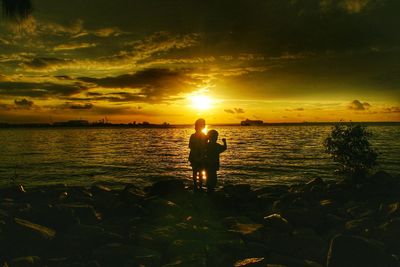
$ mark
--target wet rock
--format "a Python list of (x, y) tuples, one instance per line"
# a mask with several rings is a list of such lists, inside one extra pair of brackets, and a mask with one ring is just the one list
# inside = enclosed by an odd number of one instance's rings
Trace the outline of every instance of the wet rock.
[(384, 266), (390, 267), (393, 266), (398, 266), (395, 259), (389, 254), (385, 252), (380, 244), (376, 242), (355, 236), (337, 235), (332, 239), (327, 258), (327, 267), (359, 266), (367, 267)]
[(147, 189), (150, 196), (156, 195), (157, 196), (166, 196), (172, 194), (177, 194), (185, 192), (185, 188), (184, 183), (182, 179), (169, 179), (165, 180), (162, 180), (155, 183)]
[(261, 258), (248, 258), (236, 261), (234, 264), (234, 267), (257, 267), (266, 266), (267, 264), (264, 257), (259, 257)]
[(323, 229), (325, 221), (324, 220), (324, 216), (320, 211), (316, 209), (304, 208), (300, 208), (298, 209), (292, 209), (285, 211), (282, 212), (282, 215), (293, 225), (297, 227), (309, 227), (313, 228), (317, 230)]
[(147, 212), (153, 216), (160, 216), (168, 214), (177, 215), (181, 210), (180, 206), (179, 206), (173, 202), (162, 198), (157, 197), (153, 197), (151, 198), (146, 200), (146, 204), (144, 206)]
[(93, 257), (97, 260), (102, 264), (113, 266), (121, 266), (125, 264), (129, 263), (130, 266), (159, 266), (161, 262), (161, 255), (159, 252), (141, 247), (135, 247), (118, 243), (110, 243), (112, 244), (107, 244), (98, 248), (93, 251)]
[(400, 217), (400, 202), (396, 202), (386, 205), (382, 204), (379, 209), (382, 216), (386, 218), (393, 218)]
[(326, 225), (330, 228), (334, 227), (335, 228), (340, 228), (344, 227), (345, 221), (344, 219), (336, 215), (332, 214), (327, 214), (325, 217)]
[(279, 214), (274, 214), (264, 217), (263, 221), (263, 225), (268, 228), (272, 228), (278, 230), (276, 231), (285, 232), (290, 232), (292, 229), (292, 227), (290, 223), (283, 217)]
[(183, 267), (187, 266), (196, 267), (205, 267), (207, 266), (207, 262), (206, 258), (202, 255), (201, 254), (191, 253), (193, 254), (186, 255), (182, 255), (173, 260), (169, 263), (161, 266), (166, 267)]
[(94, 209), (93, 206), (87, 204), (81, 203), (77, 203), (75, 204), (64, 204), (60, 205), (61, 210), (63, 208), (72, 210), (74, 215), (78, 217), (81, 223), (88, 224), (93, 224), (97, 222), (99, 218)]
[(38, 267), (43, 266), (43, 262), (42, 264), (41, 261), (40, 257), (36, 256), (28, 256), (24, 257), (21, 257), (12, 259), (8, 264), (9, 267)]
[(351, 220), (346, 222), (345, 227), (347, 233), (354, 234), (361, 234), (365, 233), (369, 229), (373, 227), (374, 227), (374, 220), (371, 218), (367, 217), (363, 217), (363, 218)]
[(59, 247), (72, 253), (80, 252), (83, 253), (88, 253), (91, 249), (110, 243), (118, 243), (122, 241), (123, 237), (115, 233), (104, 231), (104, 229), (100, 227), (96, 226), (84, 225), (76, 225), (70, 229), (64, 234), (57, 239)]
[(166, 258), (170, 260), (171, 260), (180, 256), (181, 255), (186, 255), (194, 253), (199, 254), (204, 258), (205, 256), (205, 245), (201, 242), (197, 240), (186, 240), (178, 239), (180, 240), (175, 240), (172, 242), (167, 250), (166, 254)]
[(397, 255), (400, 255), (400, 238), (399, 240), (400, 232), (400, 218), (396, 218), (390, 220), (379, 227), (381, 231), (381, 238), (389, 248), (391, 252)]
[(37, 255), (41, 255), (47, 252), (47, 250), (50, 246), (56, 235), (56, 231), (47, 227), (25, 220), (17, 218), (13, 218), (15, 219), (4, 226), (4, 245), (3, 249), (11, 256), (18, 256), (30, 254)]
[(270, 263), (270, 264), (266, 266), (276, 266), (305, 267), (323, 267), (322, 265), (313, 261), (300, 259), (293, 257), (287, 255), (274, 253), (270, 253), (268, 258), (267, 259), (268, 263)]

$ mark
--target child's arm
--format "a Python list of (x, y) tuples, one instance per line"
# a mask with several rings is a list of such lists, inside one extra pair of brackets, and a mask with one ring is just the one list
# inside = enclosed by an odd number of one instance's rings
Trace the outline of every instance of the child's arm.
[(222, 151), (221, 152), (225, 151), (227, 148), (227, 143), (225, 138), (222, 138), (223, 145), (222, 146)]

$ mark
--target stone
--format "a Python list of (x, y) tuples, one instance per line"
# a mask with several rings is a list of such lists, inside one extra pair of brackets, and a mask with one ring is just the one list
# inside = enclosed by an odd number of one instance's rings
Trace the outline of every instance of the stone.
[(300, 208), (296, 209), (292, 209), (285, 211), (282, 212), (282, 216), (284, 216), (293, 226), (300, 227), (309, 227), (313, 228), (317, 230), (320, 230), (324, 228), (325, 219), (323, 214), (318, 210), (317, 209), (305, 208)]
[(165, 180), (161, 180), (155, 183), (147, 189), (150, 196), (155, 196), (153, 195), (160, 196), (166, 196), (172, 194), (182, 193), (185, 191), (185, 187), (184, 183), (182, 179), (167, 179)]
[(147, 266), (159, 266), (161, 262), (161, 254), (157, 251), (141, 247), (135, 247), (118, 243), (110, 243), (112, 244), (107, 244), (95, 249), (93, 252), (93, 255), (95, 259), (104, 264), (111, 264), (115, 266), (121, 266), (125, 263), (129, 262), (131, 266), (138, 266), (142, 265)]
[(78, 217), (81, 223), (88, 224), (92, 224), (96, 223), (99, 219), (99, 218), (94, 209), (93, 206), (87, 204), (81, 203), (77, 203), (75, 204), (64, 204), (60, 205), (60, 208), (64, 208), (69, 209), (73, 211), (74, 215)]
[(21, 257), (12, 259), (8, 264), (9, 267), (40, 267), (44, 265), (41, 262), (41, 261), (40, 257), (36, 256), (28, 256), (24, 257)]
[(259, 257), (261, 258), (248, 258), (236, 261), (234, 264), (234, 267), (259, 267), (266, 266), (265, 258), (263, 257)]
[(381, 237), (382, 239), (389, 248), (391, 252), (395, 254), (400, 255), (400, 239), (399, 241), (400, 233), (400, 218), (395, 218), (386, 222), (379, 227), (382, 233), (381, 232)]
[(144, 207), (152, 216), (160, 216), (168, 214), (177, 215), (181, 210), (180, 206), (173, 202), (162, 198), (157, 197), (153, 197), (151, 198), (146, 200)]
[(274, 214), (264, 217), (263, 221), (263, 225), (268, 228), (272, 228), (277, 230), (281, 232), (290, 232), (292, 229), (292, 225), (283, 217), (279, 214)]
[(339, 234), (334, 237), (331, 242), (327, 257), (327, 267), (334, 267), (357, 266), (370, 267), (383, 266), (390, 267), (398, 266), (398, 264), (394, 258), (390, 254), (386, 253), (379, 243), (360, 237), (343, 235)]
[(346, 222), (345, 227), (346, 232), (352, 234), (362, 234), (366, 232), (366, 230), (370, 229), (370, 228), (374, 227), (374, 221), (372, 218), (366, 217), (362, 217), (362, 218), (351, 220)]

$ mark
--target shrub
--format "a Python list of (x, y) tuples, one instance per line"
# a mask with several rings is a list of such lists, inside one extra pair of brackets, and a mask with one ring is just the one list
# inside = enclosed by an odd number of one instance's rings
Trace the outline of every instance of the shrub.
[(340, 167), (340, 172), (348, 175), (356, 181), (360, 178), (364, 178), (370, 168), (376, 165), (377, 154), (371, 146), (368, 139), (371, 135), (371, 133), (367, 131), (366, 126), (358, 124), (336, 124), (330, 134), (325, 140), (324, 144), (326, 149), (326, 152), (330, 154), (335, 162), (339, 163)]

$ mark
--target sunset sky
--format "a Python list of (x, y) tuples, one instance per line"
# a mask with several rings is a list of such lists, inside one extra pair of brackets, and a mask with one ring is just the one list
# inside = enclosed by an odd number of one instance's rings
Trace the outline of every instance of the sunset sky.
[(201, 1), (181, 0), (32, 0), (34, 8), (32, 15), (24, 21), (17, 22), (1, 17), (0, 22), (0, 122), (18, 123), (23, 122), (45, 122), (81, 119), (96, 121), (105, 117), (113, 123), (149, 121), (155, 123), (191, 123), (198, 117), (203, 117), (210, 123), (237, 123), (244, 119), (260, 119), (268, 122), (336, 121), (340, 120), (367, 121), (400, 121), (400, 0), (205, 0)]

